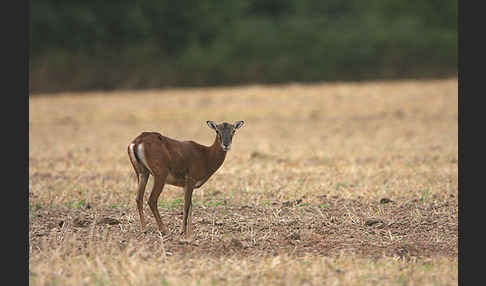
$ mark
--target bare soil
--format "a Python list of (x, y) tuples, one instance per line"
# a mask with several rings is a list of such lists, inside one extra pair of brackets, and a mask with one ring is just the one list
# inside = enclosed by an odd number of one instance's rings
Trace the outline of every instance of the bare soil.
[[(364, 204), (359, 200), (345, 199), (335, 196), (321, 195), (311, 200), (305, 198), (290, 202), (272, 202), (268, 206), (236, 205), (226, 202), (214, 207), (195, 206), (193, 211), (194, 223), (194, 237), (191, 243), (182, 242), (179, 232), (182, 219), (182, 210), (178, 209), (159, 208), (161, 216), (166, 223), (170, 232), (162, 236), (157, 230), (149, 209), (145, 209), (149, 224), (142, 233), (135, 207), (127, 209), (99, 209), (86, 205), (76, 209), (62, 208), (38, 209), (30, 220), (30, 245), (33, 250), (45, 247), (40, 241), (47, 240), (51, 246), (62, 243), (62, 239), (54, 239), (70, 233), (75, 234), (80, 243), (79, 251), (83, 253), (82, 246), (88, 241), (98, 237), (118, 242), (120, 249), (129, 242), (135, 240), (154, 247), (154, 251), (159, 251), (161, 236), (166, 253), (171, 254), (205, 255), (222, 256), (230, 254), (245, 255), (277, 255), (290, 252), (294, 255), (313, 254), (332, 256), (350, 252), (370, 257), (393, 256), (408, 257), (457, 256), (457, 217), (443, 215), (443, 213), (457, 213), (457, 199), (453, 196), (425, 204), (418, 199), (407, 201), (396, 201), (385, 198), (374, 203)], [(380, 212), (384, 215), (369, 217), (370, 211)], [(422, 219), (416, 220), (417, 211)]]

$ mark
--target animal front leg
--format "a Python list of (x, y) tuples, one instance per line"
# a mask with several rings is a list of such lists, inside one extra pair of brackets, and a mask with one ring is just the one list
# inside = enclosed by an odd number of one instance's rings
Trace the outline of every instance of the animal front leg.
[(186, 185), (184, 188), (184, 200), (183, 219), (181, 232), (184, 236), (185, 239), (191, 239), (192, 235), (192, 196), (194, 185), (194, 183), (190, 180), (186, 180)]

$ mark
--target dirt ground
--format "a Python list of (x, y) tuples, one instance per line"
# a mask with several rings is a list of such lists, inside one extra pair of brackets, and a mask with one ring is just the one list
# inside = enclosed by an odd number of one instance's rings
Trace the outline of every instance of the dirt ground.
[[(179, 234), (182, 218), (181, 207), (171, 210), (160, 208), (161, 217), (167, 223), (170, 233), (162, 236), (165, 252), (172, 254), (209, 255), (220, 256), (230, 254), (246, 255), (258, 253), (264, 255), (274, 255), (285, 253), (300, 255), (309, 253), (330, 256), (351, 252), (373, 257), (389, 256), (412, 257), (446, 256), (453, 257), (457, 256), (457, 220), (455, 216), (443, 214), (454, 214), (458, 208), (457, 200), (454, 196), (435, 202), (424, 204), (417, 199), (410, 201), (390, 201), (386, 198), (371, 204), (363, 204), (358, 200), (348, 200), (336, 196), (328, 197), (324, 194), (310, 200), (305, 198), (292, 202), (272, 202), (269, 206), (235, 205), (225, 202), (221, 205), (204, 208), (196, 205), (193, 212), (195, 227), (193, 242), (184, 243)], [(149, 224), (145, 231), (141, 231), (137, 213), (132, 209), (99, 209), (83, 205), (80, 209), (72, 210), (66, 208), (39, 209), (31, 219), (30, 236), (30, 245), (34, 250), (42, 247), (41, 240), (47, 240), (54, 244), (63, 242), (55, 238), (73, 233), (80, 242), (88, 240), (93, 237), (101, 237), (105, 234), (110, 236), (110, 240), (117, 241), (120, 248), (131, 241), (138, 241), (144, 244), (154, 246), (155, 250), (159, 249), (161, 234), (156, 230), (155, 223)], [(383, 213), (372, 217), (368, 216), (370, 210)], [(413, 213), (420, 213), (422, 219), (413, 219)], [(147, 207), (144, 212), (153, 220), (150, 211)]]

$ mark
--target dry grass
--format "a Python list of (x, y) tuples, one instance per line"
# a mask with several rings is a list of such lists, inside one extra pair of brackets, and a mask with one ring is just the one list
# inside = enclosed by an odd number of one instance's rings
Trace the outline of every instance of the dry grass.
[[(255, 285), (335, 285), (457, 285), (457, 194), (458, 170), (457, 79), (436, 81), (409, 81), (229, 88), (68, 94), (53, 97), (37, 96), (29, 98), (29, 218), (29, 280), (32, 285), (194, 285), (232, 284)], [(194, 140), (206, 145), (212, 144), (214, 133), (204, 124), (207, 119), (218, 121), (245, 120), (246, 124), (234, 138), (232, 149), (222, 167), (205, 185), (194, 193), (195, 245), (179, 244), (176, 232), (180, 226), (182, 193), (178, 187), (166, 186), (159, 200), (159, 210), (173, 233), (162, 239), (155, 231), (155, 221), (146, 207), (149, 231), (141, 234), (135, 204), (136, 181), (126, 151), (127, 144), (142, 131), (156, 131), (173, 138)], [(93, 223), (104, 217), (116, 218), (115, 225)], [(390, 203), (379, 203), (382, 198), (392, 199)]]

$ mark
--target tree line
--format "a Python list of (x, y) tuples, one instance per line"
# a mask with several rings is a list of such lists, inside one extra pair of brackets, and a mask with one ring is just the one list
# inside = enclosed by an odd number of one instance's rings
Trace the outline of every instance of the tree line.
[(52, 92), (64, 90), (78, 90), (127, 88), (131, 89), (176, 86), (200, 86), (260, 83), (304, 82), (346, 80), (364, 80), (411, 77), (437, 77), (454, 75), (457, 71), (457, 2), (449, 0), (408, 1), (398, 0), (327, 0), (267, 0), (223, 1), (215, 0), (103, 1), (46, 0), (30, 2), (30, 92)]

